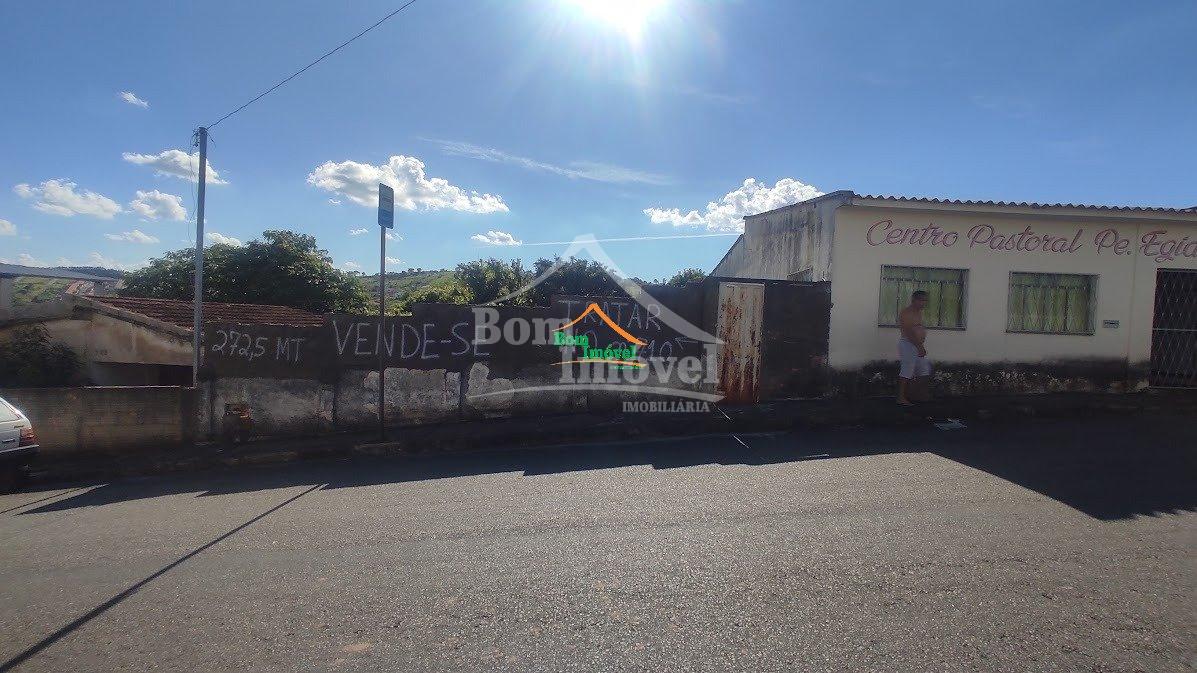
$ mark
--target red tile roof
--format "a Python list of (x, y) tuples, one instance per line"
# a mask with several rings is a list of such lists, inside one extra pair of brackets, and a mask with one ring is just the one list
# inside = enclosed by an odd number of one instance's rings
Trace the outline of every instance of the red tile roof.
[[(265, 324), (301, 327), (321, 326), (325, 322), (321, 315), (290, 307), (270, 305), (223, 303), (204, 301), (203, 306), (203, 322), (223, 322), (253, 324)], [(86, 299), (130, 312), (137, 313), (164, 322), (190, 329), (193, 324), (193, 303), (189, 301), (128, 297), (92, 296)]]

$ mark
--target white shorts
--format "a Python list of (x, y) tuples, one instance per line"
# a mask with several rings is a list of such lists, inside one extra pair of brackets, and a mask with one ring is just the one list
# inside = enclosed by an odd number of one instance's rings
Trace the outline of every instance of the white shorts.
[(900, 361), (900, 378), (909, 379), (921, 376), (931, 376), (931, 364), (927, 357), (918, 355), (918, 347), (906, 339), (898, 339), (898, 353)]

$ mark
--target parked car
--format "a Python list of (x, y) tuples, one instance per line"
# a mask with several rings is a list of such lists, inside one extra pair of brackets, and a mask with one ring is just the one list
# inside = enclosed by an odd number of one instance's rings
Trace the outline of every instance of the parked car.
[(7, 492), (15, 489), (23, 483), (27, 475), (29, 465), (39, 448), (31, 422), (24, 414), (2, 398), (0, 398), (0, 492)]

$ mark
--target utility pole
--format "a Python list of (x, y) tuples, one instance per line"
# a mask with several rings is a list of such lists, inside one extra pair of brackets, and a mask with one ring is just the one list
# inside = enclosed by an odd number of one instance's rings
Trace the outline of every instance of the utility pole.
[(202, 307), (203, 287), (204, 216), (205, 202), (208, 131), (207, 127), (199, 127), (195, 133), (196, 142), (199, 146), (198, 186), (196, 217), (195, 262), (193, 305), (194, 309), (193, 322), (193, 367), (192, 386), (198, 388), (199, 372), (201, 361), (201, 344), (203, 311)]
[(386, 440), (385, 427), (385, 389), (386, 351), (384, 347), (385, 341), (385, 299), (386, 279), (385, 275), (386, 251), (386, 236), (387, 228), (380, 226), (380, 265), (379, 288), (379, 326), (377, 347), (379, 352), (379, 394), (378, 399), (379, 411), (378, 415), (380, 440)]

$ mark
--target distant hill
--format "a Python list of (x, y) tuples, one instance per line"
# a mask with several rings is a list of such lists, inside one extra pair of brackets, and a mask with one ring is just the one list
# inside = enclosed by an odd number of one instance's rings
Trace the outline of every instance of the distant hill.
[[(83, 290), (82, 294), (91, 294), (92, 283), (84, 281), (74, 281), (65, 279), (21, 277), (14, 280), (14, 305), (18, 306), (42, 302), (58, 300), (73, 284), (77, 284), (76, 288)], [(119, 279), (124, 278), (125, 272), (119, 270), (90, 266), (65, 266), (57, 268), (108, 278)]]
[[(387, 294), (388, 302), (399, 299), (426, 286), (444, 282), (451, 279), (454, 274), (454, 270), (421, 270), (417, 271), (387, 272)], [(372, 299), (376, 300), (378, 293), (378, 274), (359, 276), (361, 281)]]
[(64, 267), (55, 267), (81, 273), (85, 273), (90, 275), (118, 279), (125, 277), (125, 272), (120, 270), (91, 266), (66, 266)]

